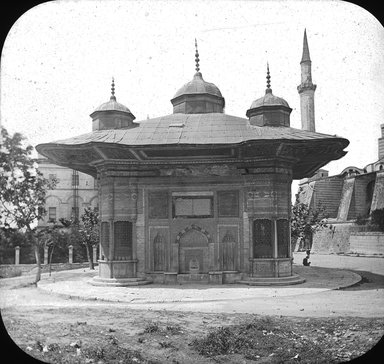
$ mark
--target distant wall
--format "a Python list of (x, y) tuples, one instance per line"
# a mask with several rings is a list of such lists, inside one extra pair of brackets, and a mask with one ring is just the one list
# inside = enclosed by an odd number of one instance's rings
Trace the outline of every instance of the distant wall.
[(352, 233), (365, 232), (369, 231), (370, 227), (363, 225), (359, 225), (352, 223), (332, 223), (333, 229), (325, 228), (321, 229), (315, 233), (313, 237), (312, 252), (328, 254), (333, 253), (346, 253), (350, 252), (350, 237)]
[(314, 194), (312, 198), (312, 206), (316, 208), (321, 206), (325, 208), (327, 213), (330, 218), (336, 218), (338, 212), (341, 196), (343, 185), (343, 180), (340, 176), (331, 177), (315, 181), (314, 188)]
[[(0, 278), (5, 278), (17, 276), (22, 275), (35, 274), (37, 268), (35, 264), (21, 264), (17, 265), (11, 264), (2, 264), (0, 267)], [(83, 263), (52, 263), (52, 272), (57, 271), (68, 270), (73, 269), (84, 268), (89, 266), (88, 262)], [(42, 265), (42, 273), (49, 272), (49, 265)]]
[(353, 232), (350, 236), (350, 250), (352, 253), (365, 254), (384, 254), (384, 233), (378, 232)]

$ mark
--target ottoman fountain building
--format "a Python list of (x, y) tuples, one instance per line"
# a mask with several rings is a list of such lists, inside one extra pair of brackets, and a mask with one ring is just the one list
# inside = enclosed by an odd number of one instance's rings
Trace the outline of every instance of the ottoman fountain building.
[(199, 68), (199, 57), (196, 49), (196, 72), (192, 80), (180, 88), (171, 100), (173, 114), (136, 122), (135, 117), (127, 107), (117, 102), (113, 82), (111, 99), (99, 107), (91, 114), (93, 129), (91, 133), (65, 140), (37, 145), (37, 151), (56, 163), (95, 176), (99, 182), (99, 192), (101, 228), (99, 275), (92, 283), (118, 285), (141, 284), (150, 282), (177, 283), (188, 281), (198, 281), (219, 283), (276, 284), (300, 283), (301, 278), (293, 274), (290, 240), (291, 182), (311, 175), (330, 161), (346, 155), (344, 149), (349, 143), (347, 139), (289, 127), (291, 109), (285, 100), (273, 95), (268, 68), (265, 95), (252, 103), (244, 118), (224, 114), (225, 100), (217, 86), (204, 80)]

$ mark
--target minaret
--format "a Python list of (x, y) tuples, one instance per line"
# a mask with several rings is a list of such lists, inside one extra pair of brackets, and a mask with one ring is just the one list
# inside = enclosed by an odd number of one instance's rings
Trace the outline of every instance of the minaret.
[(300, 63), (301, 67), (301, 84), (297, 88), (300, 95), (301, 113), (301, 117), (302, 129), (311, 131), (315, 132), (314, 93), (316, 89), (316, 85), (312, 83), (311, 64), (306, 32), (306, 30), (304, 31), (303, 50), (302, 58)]
[(382, 124), (380, 125), (381, 129), (381, 136), (378, 140), (378, 158), (380, 159), (384, 159), (384, 124)]

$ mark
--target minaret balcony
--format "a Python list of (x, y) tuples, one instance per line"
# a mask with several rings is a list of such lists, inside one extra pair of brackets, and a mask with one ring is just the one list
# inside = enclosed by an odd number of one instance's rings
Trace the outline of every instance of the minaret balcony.
[(297, 87), (297, 88), (299, 94), (305, 91), (310, 90), (315, 91), (317, 86), (318, 85), (311, 83), (313, 82), (305, 82), (307, 83), (303, 83), (298, 86)]

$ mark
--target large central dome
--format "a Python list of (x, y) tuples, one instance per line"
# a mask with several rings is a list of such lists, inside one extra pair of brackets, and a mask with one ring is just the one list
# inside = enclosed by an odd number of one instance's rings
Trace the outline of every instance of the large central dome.
[(192, 80), (181, 87), (176, 93), (173, 98), (174, 99), (182, 95), (205, 94), (216, 96), (222, 98), (222, 95), (219, 89), (215, 84), (207, 82), (203, 79), (201, 72), (196, 72)]
[(176, 93), (171, 100), (173, 107), (173, 113), (197, 114), (212, 113), (223, 113), (225, 105), (225, 101), (218, 87), (214, 84), (204, 80), (200, 71), (199, 64), (199, 55), (196, 42), (195, 40), (196, 51), (195, 56), (196, 68), (196, 72), (192, 80), (183, 85)]

